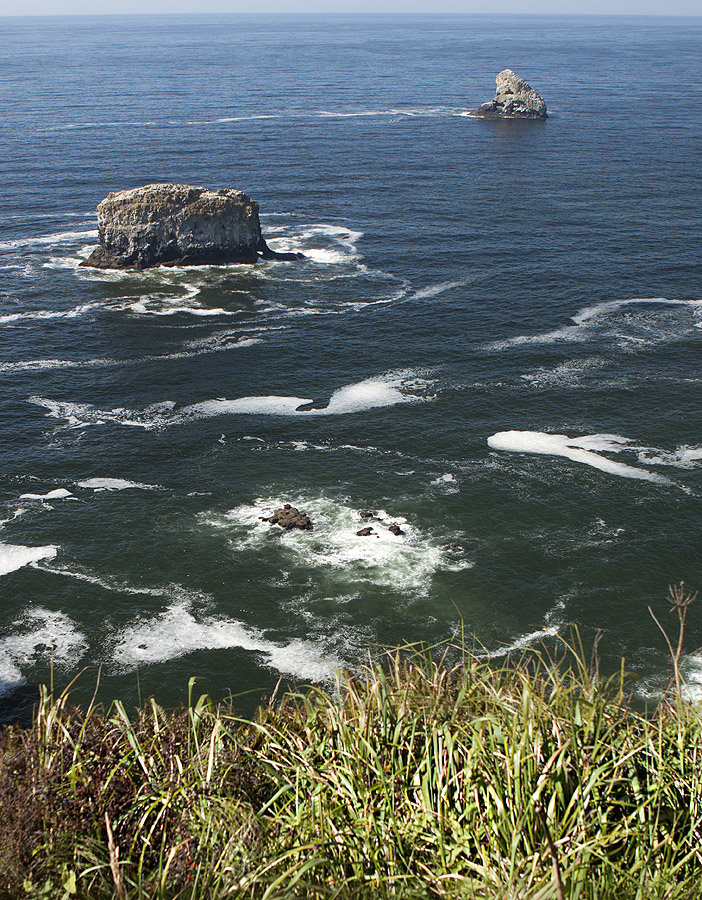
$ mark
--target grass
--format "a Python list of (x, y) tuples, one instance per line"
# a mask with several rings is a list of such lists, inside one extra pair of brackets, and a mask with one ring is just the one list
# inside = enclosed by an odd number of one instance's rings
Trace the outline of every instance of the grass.
[(638, 900), (698, 898), (702, 871), (702, 716), (691, 705), (666, 701), (649, 717), (631, 710), (627, 675), (604, 681), (582, 652), (565, 651), (558, 661), (536, 651), (496, 666), (459, 650), (458, 664), (426, 648), (396, 650), (357, 673), (338, 673), (336, 686), (289, 693), (246, 722), (203, 696), (171, 714), (150, 700), (132, 717), (118, 701), (107, 711), (93, 704), (83, 711), (69, 707), (68, 691), (57, 697), (43, 689), (33, 729), (5, 728), (0, 739), (0, 897), (141, 900), (145, 898), (474, 898), (478, 900)]

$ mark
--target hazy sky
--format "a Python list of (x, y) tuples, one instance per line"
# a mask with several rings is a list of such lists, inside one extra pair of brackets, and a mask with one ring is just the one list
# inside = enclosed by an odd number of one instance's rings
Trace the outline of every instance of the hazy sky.
[(249, 0), (0, 0), (0, 15), (128, 14), (133, 13), (297, 13), (458, 13), (465, 14), (554, 13), (587, 14), (702, 15), (702, 0), (559, 0), (477, 0), (258, 0), (254, 7)]

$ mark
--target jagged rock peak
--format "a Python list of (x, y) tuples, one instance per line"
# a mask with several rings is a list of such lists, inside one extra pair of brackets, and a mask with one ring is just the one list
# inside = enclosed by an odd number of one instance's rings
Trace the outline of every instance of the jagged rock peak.
[(539, 94), (525, 81), (510, 69), (504, 69), (496, 77), (496, 94), (492, 101), (484, 103), (470, 114), (474, 116), (493, 118), (547, 118), (547, 106)]
[(268, 247), (261, 233), (258, 203), (240, 191), (232, 189), (213, 190), (185, 184), (156, 183), (111, 193), (97, 206), (99, 246), (82, 265), (103, 268), (140, 269), (163, 265), (207, 265), (231, 263), (253, 263), (260, 259), (299, 259), (301, 254), (277, 254)]

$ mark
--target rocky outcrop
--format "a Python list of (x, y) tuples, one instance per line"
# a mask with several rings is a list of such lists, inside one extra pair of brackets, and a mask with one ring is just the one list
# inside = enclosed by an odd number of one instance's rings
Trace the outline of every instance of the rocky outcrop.
[(241, 192), (231, 189), (212, 190), (189, 185), (158, 183), (110, 194), (97, 206), (99, 246), (81, 265), (100, 268), (141, 269), (157, 266), (255, 263), (259, 258), (289, 260), (303, 258), (300, 253), (276, 253), (268, 247), (261, 233), (258, 203)]
[(284, 504), (283, 507), (274, 510), (273, 515), (269, 517), (260, 517), (262, 521), (268, 522), (272, 525), (277, 525), (286, 530), (297, 528), (303, 530), (312, 530), (314, 526), (310, 518), (305, 513), (301, 512), (290, 504)]
[[(389, 532), (395, 536), (403, 536), (407, 533), (396, 523), (389, 524), (373, 512), (363, 511), (360, 514), (360, 519), (364, 521), (373, 521), (381, 524), (386, 527)], [(364, 537), (373, 536), (377, 537), (379, 536), (372, 526), (365, 526), (356, 532), (356, 536)]]
[(504, 69), (496, 77), (496, 94), (493, 100), (482, 104), (479, 108), (471, 112), (470, 115), (488, 118), (519, 118), (542, 119), (547, 117), (547, 105), (537, 92), (525, 81), (518, 76), (510, 69)]

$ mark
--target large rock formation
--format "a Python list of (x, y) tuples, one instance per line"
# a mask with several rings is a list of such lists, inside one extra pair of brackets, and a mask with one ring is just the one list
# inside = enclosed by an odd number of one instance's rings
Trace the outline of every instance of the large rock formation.
[(496, 77), (496, 94), (493, 100), (482, 104), (479, 108), (471, 112), (470, 115), (491, 118), (537, 118), (542, 119), (547, 117), (547, 105), (537, 92), (525, 81), (518, 76), (510, 69), (504, 69)]
[(189, 185), (158, 183), (110, 194), (97, 206), (98, 228), (100, 245), (81, 265), (101, 268), (140, 269), (162, 265), (206, 265), (232, 263), (254, 263), (259, 259), (300, 259), (301, 253), (276, 253), (268, 247), (261, 233), (258, 204), (240, 191), (229, 189), (210, 190)]

